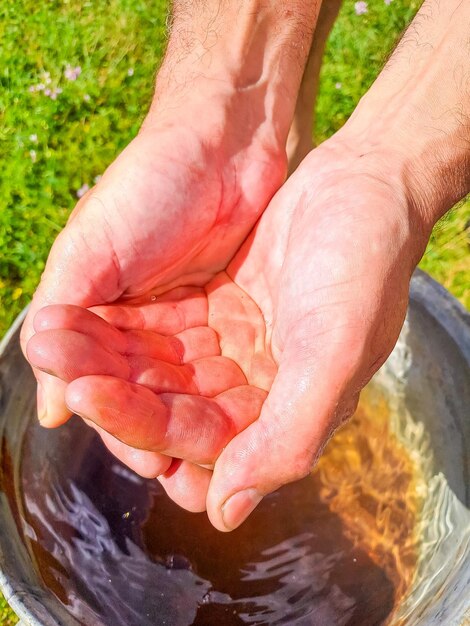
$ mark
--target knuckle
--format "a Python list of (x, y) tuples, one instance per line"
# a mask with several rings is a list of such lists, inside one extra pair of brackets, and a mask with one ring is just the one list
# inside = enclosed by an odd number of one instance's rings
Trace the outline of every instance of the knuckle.
[(306, 477), (311, 472), (314, 462), (314, 457), (315, 457), (309, 449), (305, 449), (298, 452), (293, 460), (293, 462), (291, 465), (289, 475), (289, 482), (296, 481)]

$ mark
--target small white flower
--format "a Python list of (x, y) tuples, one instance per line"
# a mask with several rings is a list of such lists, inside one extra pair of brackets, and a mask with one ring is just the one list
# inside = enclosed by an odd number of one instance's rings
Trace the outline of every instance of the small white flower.
[(29, 153), (31, 159), (33, 163), (36, 162), (37, 156), (37, 154), (35, 150), (30, 150)]
[(70, 81), (75, 81), (78, 77), (81, 74), (82, 70), (80, 66), (73, 67), (69, 64), (67, 64), (64, 73), (65, 78)]
[(89, 94), (84, 94), (83, 99), (85, 102), (89, 102), (91, 99)]
[(335, 85), (335, 89), (340, 90), (342, 87), (342, 83), (340, 82), (336, 82)]
[(48, 97), (52, 100), (56, 100), (58, 94), (62, 93), (62, 89), (58, 87), (56, 88), (46, 88), (44, 91), (44, 95)]
[(355, 11), (356, 15), (363, 15), (367, 13), (368, 11), (368, 6), (367, 2), (363, 1), (359, 1), (355, 3)]
[(76, 192), (76, 196), (79, 198), (83, 197), (87, 192), (90, 188), (88, 184), (86, 183), (84, 183)]
[(132, 67), (128, 69), (127, 74), (130, 77), (134, 75), (134, 67), (133, 69)]
[(36, 143), (38, 142), (38, 138), (37, 134), (34, 133), (29, 136), (29, 140), (34, 143)]

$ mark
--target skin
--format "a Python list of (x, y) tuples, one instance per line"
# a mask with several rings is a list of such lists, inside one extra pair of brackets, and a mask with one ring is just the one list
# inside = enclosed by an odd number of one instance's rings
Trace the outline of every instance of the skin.
[[(410, 276), (423, 252), (435, 220), (470, 189), (469, 146), (470, 137), (468, 80), (457, 79), (468, 64), (469, 3), (426, 2), (401, 45), (348, 123), (336, 136), (309, 154), (275, 196), (256, 227), (223, 272), (215, 272), (191, 289), (156, 294), (151, 289), (135, 298), (131, 309), (123, 311), (121, 302), (92, 309), (108, 323), (100, 332), (98, 318), (74, 327), (70, 319), (92, 313), (58, 307), (41, 310), (33, 320), (35, 334), (25, 349), (32, 364), (63, 379), (68, 406), (98, 428), (128, 445), (152, 454), (166, 454), (183, 459), (172, 462), (161, 479), (169, 495), (192, 511), (206, 507), (211, 521), (217, 529), (229, 531), (241, 524), (265, 494), (308, 473), (332, 432), (353, 412), (360, 390), (385, 360), (396, 342), (406, 311)], [(124, 333), (158, 333), (179, 344), (179, 378), (170, 367), (169, 346), (163, 341)], [(160, 365), (144, 360), (151, 344), (160, 351)], [(171, 306), (175, 320), (157, 311)], [(216, 382), (210, 359), (218, 359)], [(194, 343), (183, 334), (192, 328)], [(456, 66), (449, 72), (449, 58)]]
[[(108, 321), (108, 325), (88, 311), (57, 305), (40, 310), (34, 321), (36, 333), (27, 346), (27, 357), (35, 366), (47, 370), (67, 382), (66, 399), (70, 409), (131, 446), (175, 456), (200, 465), (216, 464), (213, 480), (209, 469), (198, 469), (191, 485), (191, 511), (207, 507), (213, 524), (224, 530), (236, 524), (220, 516), (221, 506), (239, 484), (264, 494), (309, 472), (326, 438), (354, 410), (359, 390), (392, 349), (406, 312), (408, 282), (415, 263), (414, 238), (397, 206), (403, 199), (390, 196), (388, 203), (382, 202), (387, 185), (378, 175), (372, 186), (362, 170), (354, 171), (356, 154), (351, 150), (349, 162), (345, 162), (346, 145), (331, 142), (311, 154), (274, 199), (257, 228), (227, 268), (199, 290), (187, 289), (173, 291), (152, 301), (148, 294), (132, 305), (95, 307), (91, 311)], [(180, 355), (170, 359), (168, 348), (155, 340), (155, 332), (167, 340), (181, 341)], [(172, 498), (178, 472), (189, 472), (183, 463), (162, 480)], [(341, 154), (342, 166), (335, 171), (349, 190), (346, 198), (329, 172)], [(195, 346), (185, 364), (187, 329), (193, 329)], [(376, 224), (374, 233), (363, 226), (372, 220)], [(272, 458), (278, 468), (274, 473), (272, 464), (259, 460)], [(246, 393), (252, 398), (240, 411)], [(257, 450), (248, 459), (245, 450)], [(209, 345), (207, 329), (215, 341)], [(185, 413), (190, 406), (191, 424)], [(187, 505), (188, 493), (180, 503)], [(381, 288), (385, 280), (391, 289)], [(214, 413), (215, 404), (223, 413)]]
[[(285, 146), (318, 9), (312, 2), (295, 1), (295, 13), (280, 9), (277, 2), (251, 0), (241, 6), (229, 2), (221, 12), (218, 0), (202, 3), (195, 14), (184, 1), (174, 2), (174, 17), (166, 56), (158, 77), (155, 96), (139, 135), (110, 166), (98, 184), (78, 203), (67, 225), (54, 244), (21, 334), (23, 352), (34, 331), (33, 320), (38, 310), (52, 303), (66, 303), (88, 307), (132, 298), (151, 289), (156, 294), (181, 284), (202, 285), (227, 265), (286, 176), (287, 161)], [(35, 368), (38, 385), (38, 413), (42, 426), (57, 427), (71, 416), (64, 400), (65, 384)], [(141, 474), (156, 476), (167, 461), (160, 456), (128, 450), (122, 443), (104, 435), (105, 442), (116, 455)], [(244, 125), (235, 122), (234, 110)], [(288, 69), (288, 80), (282, 78)]]

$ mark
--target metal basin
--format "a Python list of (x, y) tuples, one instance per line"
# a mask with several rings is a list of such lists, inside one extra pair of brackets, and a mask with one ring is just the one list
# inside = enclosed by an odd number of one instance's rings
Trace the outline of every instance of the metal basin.
[[(77, 441), (91, 441), (92, 435), (76, 421), (56, 431), (45, 431), (35, 425), (35, 385), (29, 367), (22, 357), (18, 342), (19, 329), (24, 316), (20, 316), (2, 342), (0, 348), (0, 431), (2, 442), (0, 453), (0, 586), (9, 603), (25, 624), (49, 625), (96, 624), (171, 624), (177, 626), (193, 623), (181, 608), (170, 614), (163, 606), (146, 620), (136, 614), (109, 613), (105, 620), (95, 618), (89, 601), (86, 615), (76, 608), (85, 603), (88, 583), (100, 587), (99, 597), (114, 608), (127, 588), (140, 581), (146, 591), (142, 598), (142, 611), (147, 597), (158, 592), (149, 585), (150, 566), (137, 549), (128, 544), (119, 551), (114, 544), (108, 547), (101, 515), (103, 511), (112, 512), (120, 493), (106, 490), (106, 478), (91, 471), (93, 450), (90, 446), (90, 458), (75, 458), (72, 448)], [(470, 316), (444, 289), (422, 272), (417, 271), (413, 277), (407, 319), (395, 350), (370, 385), (372, 392), (385, 395), (390, 411), (390, 429), (420, 466), (423, 478), (420, 496), (422, 503), (416, 525), (418, 553), (412, 582), (386, 619), (362, 623), (462, 626), (470, 621)], [(77, 514), (88, 513), (80, 521), (79, 537), (62, 544), (60, 539), (47, 545), (42, 559), (63, 563), (66, 557), (73, 560), (76, 566), (92, 573), (81, 579), (71, 599), (52, 592), (43, 572), (39, 574), (38, 553), (31, 545), (38, 542), (37, 531), (29, 525), (26, 509), (37, 505), (30, 499), (61, 477), (52, 470), (63, 467), (65, 462), (79, 473), (84, 484), (94, 482), (102, 486), (101, 511), (91, 516), (83, 497)], [(318, 612), (285, 621), (245, 622), (327, 625), (361, 623), (348, 617), (327, 619)], [(144, 488), (137, 478), (113, 465), (118, 480), (127, 479), (128, 491), (136, 493)], [(43, 498), (42, 505), (35, 513), (47, 525), (48, 514), (58, 515)], [(176, 577), (178, 593), (184, 597), (186, 593), (184, 564)], [(52, 531), (55, 538), (70, 531), (63, 523)], [(47, 473), (33, 473), (45, 457), (48, 463)], [(61, 506), (68, 510), (77, 505), (62, 497)], [(115, 583), (110, 571), (122, 570)], [(131, 510), (122, 516), (126, 522)], [(68, 579), (64, 570), (62, 583)]]

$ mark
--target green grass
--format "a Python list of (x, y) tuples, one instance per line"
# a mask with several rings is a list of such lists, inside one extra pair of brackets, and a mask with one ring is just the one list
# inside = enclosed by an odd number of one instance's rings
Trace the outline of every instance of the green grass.
[[(76, 0), (4, 0), (0, 4), (0, 156), (2, 166), (0, 191), (0, 337), (30, 299), (39, 278), (52, 241), (63, 226), (76, 201), (76, 192), (84, 183), (91, 184), (135, 134), (148, 106), (153, 87), (155, 71), (164, 48), (167, 4), (164, 0), (110, 0), (103, 2)], [(372, 82), (394, 44), (420, 4), (419, 0), (395, 0), (388, 6), (381, 0), (369, 0), (369, 13), (363, 16), (354, 15), (354, 0), (344, 0), (344, 6), (329, 43), (322, 75), (316, 134), (318, 139), (323, 139), (335, 132), (349, 116), (358, 100)], [(468, 247), (470, 242), (465, 227), (470, 219), (470, 204), (467, 200), (437, 225), (421, 265), (470, 308)], [(30, 92), (28, 87), (40, 83), (43, 72), (50, 72), (51, 86), (63, 89), (54, 101), (38, 92)], [(66, 81), (63, 74), (67, 64), (81, 66), (82, 72), (75, 82)], [(9, 625), (13, 618), (0, 597), (0, 622)]]
[[(2, 43), (0, 54), (0, 98), (1, 124), (0, 159), (2, 163), (2, 177), (0, 184), (0, 337), (30, 299), (41, 273), (51, 243), (63, 226), (76, 200), (76, 191), (85, 183), (91, 184), (136, 133), (148, 106), (153, 87), (156, 65), (162, 54), (165, 39), (166, 1), (112, 0), (107, 2), (7, 0), (0, 7), (0, 36)], [(30, 93), (28, 87), (40, 83), (44, 72), (50, 72), (52, 82), (49, 87), (60, 86), (64, 91), (54, 101), (38, 92)], [(62, 74), (67, 64), (82, 66), (82, 73), (74, 83), (66, 80)], [(29, 138), (37, 135), (37, 143)]]
[(12, 626), (17, 623), (18, 620), (13, 612), (12, 612), (4, 598), (0, 595), (0, 623), (4, 626)]

